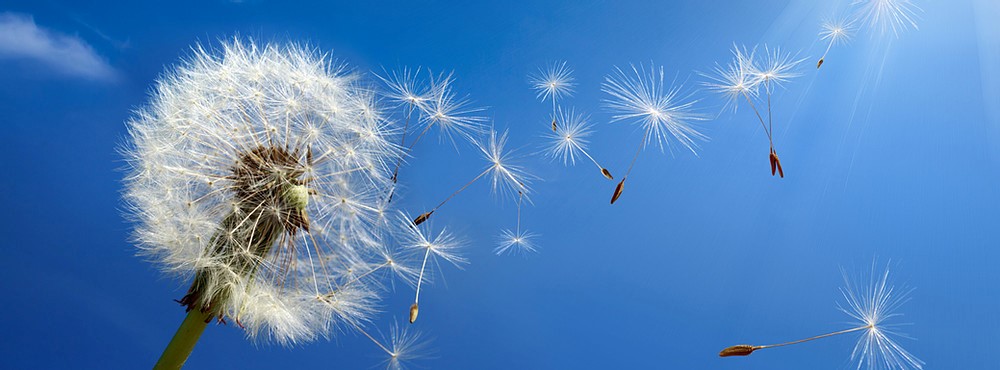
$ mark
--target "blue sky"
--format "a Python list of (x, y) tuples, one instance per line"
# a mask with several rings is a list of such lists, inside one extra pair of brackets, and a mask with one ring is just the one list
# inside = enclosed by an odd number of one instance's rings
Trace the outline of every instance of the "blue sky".
[[(508, 128), (526, 166), (539, 177), (533, 206), (524, 209), (523, 225), (538, 234), (539, 254), (494, 257), (494, 238), (513, 221), (514, 208), (490, 197), (485, 182), (471, 188), (434, 219), (468, 239), (466, 269), (451, 269), (422, 296), (419, 330), (430, 338), (434, 354), (416, 365), (436, 369), (666, 368), (671, 369), (849, 369), (853, 335), (756, 353), (748, 358), (717, 358), (718, 351), (731, 344), (780, 342), (847, 328), (851, 319), (837, 310), (842, 273), (890, 262), (896, 283), (915, 289), (901, 311), (906, 333), (917, 339), (900, 342), (932, 368), (983, 369), (997, 366), (992, 353), (1000, 342), (999, 249), (1000, 191), (1000, 8), (992, 0), (920, 1), (919, 28), (890, 38), (859, 34), (850, 45), (834, 47), (820, 71), (810, 67), (827, 46), (818, 40), (820, 23), (845, 5), (810, 1), (701, 1), (370, 2), (298, 4), (263, 1), (150, 3), (7, 1), (0, 4), (0, 187), (2, 247), (0, 258), (2, 357), (10, 368), (140, 368), (152, 365), (184, 315), (177, 303), (188, 283), (164, 278), (154, 265), (135, 255), (120, 198), (123, 161), (116, 149), (126, 138), (125, 120), (144, 103), (157, 76), (187, 54), (191, 45), (239, 35), (270, 42), (307, 42), (361, 71), (408, 66), (454, 71), (458, 89), (485, 108), (496, 126)], [(701, 126), (710, 139), (698, 153), (643, 151), (618, 204), (607, 204), (615, 183), (600, 178), (586, 162), (569, 168), (536, 155), (548, 124), (548, 105), (536, 100), (526, 75), (555, 60), (566, 60), (575, 71), (578, 92), (564, 104), (589, 113), (596, 125), (591, 152), (615, 173), (623, 172), (642, 133), (627, 123), (611, 123), (599, 85), (615, 66), (652, 62), (664, 66), (670, 81), (683, 84), (709, 119)], [(724, 111), (724, 100), (701, 89), (702, 75), (727, 59), (732, 44), (780, 46), (805, 58), (803, 74), (775, 94), (775, 140), (787, 175), (783, 180), (767, 174), (766, 139), (748, 110)], [(379, 350), (361, 335), (349, 334), (292, 348), (249, 342), (233, 325), (209, 327), (189, 361), (190, 368), (318, 367), (366, 370), (382, 360)], [(483, 165), (472, 147), (453, 148), (429, 140), (419, 150), (401, 207), (415, 213), (440, 200), (443, 189), (472, 177)], [(382, 323), (403, 319), (411, 294), (406, 288), (386, 301)]]

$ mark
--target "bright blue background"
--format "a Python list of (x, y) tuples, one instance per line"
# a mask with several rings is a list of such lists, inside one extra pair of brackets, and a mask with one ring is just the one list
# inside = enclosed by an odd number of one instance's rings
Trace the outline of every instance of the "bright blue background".
[[(923, 1), (919, 30), (906, 32), (889, 44), (861, 33), (851, 45), (835, 47), (819, 72), (811, 67), (826, 45), (816, 40), (820, 22), (837, 7), (806, 1), (713, 1), (425, 2), (368, 2), (301, 5), (275, 1), (118, 3), (26, 1), (0, 3), (0, 10), (32, 15), (39, 26), (87, 40), (118, 73), (113, 81), (87, 81), (54, 74), (33, 63), (0, 60), (0, 223), (1, 357), (8, 368), (141, 368), (151, 366), (183, 317), (183, 310), (171, 300), (182, 296), (187, 282), (164, 279), (155, 266), (135, 256), (120, 202), (122, 158), (115, 150), (126, 136), (124, 120), (145, 101), (156, 76), (186, 53), (190, 45), (238, 34), (264, 40), (306, 41), (363, 71), (404, 65), (456, 71), (458, 89), (486, 107), (497, 125), (511, 128), (511, 142), (527, 154), (535, 152), (547, 127), (547, 105), (536, 101), (525, 76), (552, 60), (567, 60), (576, 71), (579, 92), (565, 103), (591, 113), (597, 129), (591, 152), (616, 174), (622, 173), (641, 134), (628, 124), (607, 124), (610, 114), (601, 109), (600, 83), (615, 65), (654, 60), (701, 98), (699, 108), (715, 117), (703, 126), (710, 138), (698, 157), (647, 150), (640, 158), (619, 203), (607, 205), (614, 186), (586, 163), (568, 168), (528, 155), (524, 163), (543, 180), (524, 216), (525, 227), (540, 234), (540, 253), (526, 257), (492, 256), (495, 235), (513, 222), (513, 207), (492, 200), (484, 183), (471, 188), (435, 216), (436, 226), (448, 225), (470, 241), (465, 254), (473, 262), (463, 271), (445, 268), (446, 281), (427, 288), (416, 327), (433, 340), (434, 358), (417, 363), (426, 368), (458, 369), (645, 368), (694, 369), (849, 369), (853, 337), (840, 337), (723, 360), (716, 353), (731, 344), (777, 342), (847, 328), (848, 317), (836, 309), (841, 266), (852, 272), (891, 260), (896, 281), (916, 289), (902, 311), (911, 339), (900, 342), (934, 369), (1000, 368), (995, 352), (1000, 342), (999, 268), (1000, 151), (996, 57), (998, 13), (993, 5), (976, 9), (971, 1)], [(804, 57), (803, 75), (775, 97), (776, 143), (788, 177), (779, 180), (767, 174), (766, 143), (749, 110), (722, 112), (722, 100), (695, 88), (716, 61), (726, 61), (733, 43), (779, 45)], [(251, 343), (233, 326), (210, 326), (190, 359), (190, 368), (370, 368), (384, 357), (366, 338), (352, 334), (293, 348)], [(448, 146), (426, 140), (403, 175), (408, 187), (399, 204), (414, 214), (432, 204), (484, 166), (471, 147), (462, 147), (459, 156)], [(400, 288), (380, 323), (403, 319), (413, 291)]]

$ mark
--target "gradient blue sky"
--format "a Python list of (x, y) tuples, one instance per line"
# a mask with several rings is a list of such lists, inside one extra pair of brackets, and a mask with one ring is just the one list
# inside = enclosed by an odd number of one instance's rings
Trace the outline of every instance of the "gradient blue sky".
[[(419, 329), (432, 340), (433, 357), (417, 363), (427, 369), (665, 368), (669, 369), (849, 369), (853, 335), (757, 353), (748, 358), (717, 358), (717, 351), (730, 344), (779, 342), (846, 328), (850, 318), (837, 310), (842, 267), (852, 272), (890, 261), (896, 282), (916, 289), (902, 311), (911, 339), (901, 343), (934, 369), (997, 369), (995, 350), (1000, 344), (1000, 268), (1000, 226), (1000, 8), (994, 0), (950, 1), (913, 0), (922, 7), (918, 27), (890, 40), (860, 34), (851, 45), (835, 47), (819, 72), (809, 67), (826, 47), (817, 37), (820, 22), (844, 6), (835, 1), (731, 1), (331, 2), (307, 5), (273, 1), (63, 2), (34, 0), (0, 2), (0, 205), (1, 246), (0, 357), (9, 368), (141, 368), (151, 366), (183, 317), (183, 311), (173, 300), (182, 296), (188, 282), (168, 280), (134, 253), (120, 199), (123, 162), (115, 149), (126, 137), (124, 121), (144, 102), (155, 78), (197, 42), (211, 43), (237, 34), (265, 41), (305, 41), (362, 71), (411, 65), (456, 72), (457, 88), (485, 107), (497, 126), (510, 128), (512, 145), (534, 154), (548, 125), (547, 105), (536, 101), (525, 76), (552, 60), (566, 60), (576, 71), (579, 92), (565, 103), (591, 114), (597, 129), (591, 152), (615, 173), (623, 172), (642, 133), (627, 124), (607, 124), (611, 114), (601, 108), (600, 82), (617, 65), (653, 61), (700, 99), (698, 109), (714, 117), (702, 126), (710, 138), (699, 154), (643, 152), (618, 205), (607, 205), (613, 186), (585, 163), (570, 168), (528, 154), (523, 161), (540, 178), (533, 206), (524, 212), (524, 226), (540, 234), (540, 252), (526, 257), (493, 256), (494, 237), (512, 223), (514, 208), (491, 199), (485, 182), (472, 188), (434, 217), (438, 226), (447, 225), (469, 241), (465, 254), (472, 262), (465, 270), (445, 269), (446, 285), (439, 281), (422, 296)], [(788, 177), (779, 180), (767, 173), (766, 140), (749, 111), (723, 112), (723, 100), (700, 90), (701, 72), (727, 60), (732, 43), (777, 45), (807, 58), (802, 76), (775, 96), (775, 139)], [(235, 326), (210, 326), (189, 361), (190, 368), (370, 368), (383, 359), (368, 339), (352, 334), (291, 348), (248, 342)], [(471, 147), (455, 149), (428, 141), (418, 151), (400, 206), (416, 214), (483, 166)], [(404, 289), (386, 302), (382, 323), (404, 319), (411, 291)]]

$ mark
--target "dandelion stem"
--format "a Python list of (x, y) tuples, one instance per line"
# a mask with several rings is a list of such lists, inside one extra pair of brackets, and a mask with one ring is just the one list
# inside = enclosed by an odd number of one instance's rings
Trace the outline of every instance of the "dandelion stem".
[(357, 276), (343, 284), (341, 287), (346, 287), (358, 281), (388, 266), (391, 262), (387, 261), (358, 276)]
[(825, 60), (825, 58), (831, 49), (834, 42), (834, 40), (832, 37), (831, 40), (826, 50), (820, 59), (821, 60)]
[(438, 205), (430, 211), (432, 213), (438, 209), (455, 196), (465, 190), (466, 188), (474, 183), (491, 171), (494, 167), (491, 166), (478, 175), (460, 188), (450, 195)]
[(410, 121), (412, 113), (415, 107), (411, 104), (409, 104), (409, 108), (406, 117), (400, 146), (405, 146), (405, 141), (407, 134), (409, 121)]
[(425, 251), (425, 255), (424, 255), (417, 284), (414, 304), (418, 304), (420, 289), (422, 282), (422, 278), (424, 274), (426, 265), (430, 252), (430, 245), (428, 245)]
[(581, 152), (596, 165), (599, 169), (604, 170), (604, 167), (599, 164), (585, 149), (584, 151), (581, 147)]
[(629, 166), (627, 171), (623, 177), (623, 179), (628, 177), (641, 151), (645, 145), (647, 139), (650, 132), (650, 127), (645, 132), (641, 142)]
[(843, 334), (849, 333), (857, 331), (869, 329), (873, 327), (872, 325), (867, 325), (858, 327), (829, 333), (828, 333), (807, 338), (793, 341), (776, 344), (757, 346), (756, 345), (756, 349), (761, 349), (791, 345), (810, 341), (827, 337)]
[(395, 354), (373, 337), (365, 330), (361, 327), (352, 321), (348, 320), (349, 323), (356, 329), (364, 335), (390, 356), (395, 356)]
[(759, 120), (768, 138), (770, 143), (772, 142), (771, 138), (771, 134), (764, 122), (758, 110), (753, 102), (748, 95), (744, 90), (743, 94), (753, 109)]
[[(410, 104), (406, 118), (402, 135), (401, 142), (400, 146), (404, 146), (406, 137), (407, 136), (408, 126), (414, 107)], [(396, 181), (398, 174), (399, 169), (401, 165), (403, 158), (404, 157), (400, 156), (394, 169), (392, 178), (394, 182)]]
[(212, 314), (196, 309), (190, 310), (157, 362), (154, 366), (154, 370), (179, 369), (183, 366), (210, 320)]
[(768, 133), (770, 146), (773, 148), (773, 137), (770, 133), (773, 132), (773, 128), (771, 106), (771, 95), (770, 86), (769, 82), (770, 82), (769, 78), (765, 78), (765, 91), (767, 95), (768, 111)]
[(429, 130), (433, 125), (433, 122), (431, 122), (425, 128), (410, 145), (407, 149), (407, 153), (409, 153), (413, 148), (420, 140)]
[(520, 224), (521, 212), (521, 208), (523, 197), (523, 192), (518, 192), (519, 195), (517, 207), (516, 231), (516, 232), (515, 236), (520, 237)]

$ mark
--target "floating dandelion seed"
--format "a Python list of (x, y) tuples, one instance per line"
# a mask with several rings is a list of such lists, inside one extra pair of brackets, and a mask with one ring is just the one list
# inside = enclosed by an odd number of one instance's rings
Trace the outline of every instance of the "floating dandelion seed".
[(852, 5), (857, 7), (855, 17), (861, 20), (865, 23), (872, 29), (884, 34), (890, 31), (898, 37), (901, 32), (911, 27), (917, 30), (916, 18), (921, 9), (910, 0), (856, 0)]
[(544, 135), (549, 142), (549, 146), (545, 152), (548, 157), (555, 159), (560, 159), (566, 164), (575, 164), (577, 155), (583, 155), (598, 167), (602, 174), (610, 180), (614, 180), (612, 174), (587, 152), (588, 138), (593, 132), (588, 118), (572, 109), (568, 110), (560, 109), (558, 113), (559, 120), (564, 123), (552, 133)]
[(389, 336), (380, 341), (358, 325), (354, 328), (374, 343), (386, 354), (387, 358), (382, 362), (387, 370), (403, 370), (410, 362), (429, 356), (426, 347), (428, 342), (423, 340), (418, 332), (409, 331), (407, 327), (398, 325), (394, 323), (390, 328)]
[(525, 230), (503, 230), (499, 238), (499, 244), (493, 251), (498, 255), (500, 255), (508, 252), (515, 253), (519, 252), (530, 253), (536, 252), (537, 249), (533, 240), (537, 235)]
[[(712, 81), (704, 83), (706, 87), (724, 96), (728, 99), (727, 105), (732, 105), (735, 112), (740, 100), (744, 99), (751, 106), (769, 141), (769, 161), (771, 166), (772, 176), (776, 174), (783, 178), (783, 169), (779, 158), (774, 147), (773, 132), (772, 103), (772, 95), (775, 88), (792, 79), (799, 76), (794, 70), (804, 59), (796, 59), (791, 54), (783, 53), (778, 48), (768, 49), (765, 45), (763, 53), (757, 55), (756, 48), (748, 51), (745, 47), (734, 46), (732, 50), (733, 59), (724, 67), (717, 64), (714, 71), (714, 75), (704, 75)], [(768, 117), (766, 123), (754, 100), (760, 98), (762, 90), (765, 97)]]
[(641, 150), (651, 142), (655, 141), (662, 151), (668, 146), (671, 138), (696, 155), (697, 141), (708, 139), (693, 126), (694, 122), (705, 120), (704, 116), (691, 112), (695, 101), (682, 101), (686, 99), (680, 96), (681, 86), (671, 88), (665, 87), (663, 66), (657, 67), (651, 63), (648, 70), (643, 66), (631, 65), (631, 73), (616, 67), (614, 73), (606, 77), (601, 89), (612, 97), (605, 100), (606, 107), (613, 112), (612, 122), (625, 120), (641, 124), (644, 132), (642, 140), (624, 176), (616, 187), (611, 201), (613, 205), (623, 191), (624, 183), (630, 173)]
[(412, 148), (424, 135), (430, 128), (437, 127), (442, 136), (447, 138), (454, 144), (454, 136), (457, 135), (470, 141), (475, 141), (485, 130), (483, 123), (486, 118), (476, 115), (484, 109), (470, 106), (470, 100), (460, 97), (451, 89), (452, 79), (451, 75), (441, 75), (436, 79), (431, 81), (431, 89), (433, 96), (423, 113), (422, 120), (425, 128), (408, 148)]
[(499, 239), (499, 245), (493, 250), (498, 256), (509, 251), (513, 253), (520, 252), (528, 253), (529, 252), (535, 252), (536, 248), (532, 239), (537, 235), (522, 230), (520, 226), (521, 210), (524, 196), (522, 192), (518, 197), (516, 226), (514, 230), (503, 230)]
[(404, 224), (402, 239), (402, 243), (405, 249), (409, 250), (416, 254), (423, 254), (420, 270), (417, 277), (415, 299), (409, 310), (409, 321), (412, 325), (416, 320), (419, 312), (419, 298), (422, 285), (428, 278), (426, 274), (427, 265), (430, 257), (435, 257), (432, 261), (436, 262), (438, 258), (445, 260), (459, 268), (468, 261), (456, 253), (462, 242), (444, 228), (436, 235), (425, 231), (414, 222), (411, 222), (408, 215), (402, 214), (399, 222)]
[(820, 32), (821, 40), (828, 40), (828, 46), (822, 56), (817, 63), (817, 69), (823, 65), (826, 57), (834, 45), (845, 43), (849, 41), (854, 30), (853, 25), (853, 20), (845, 19), (838, 19), (840, 20), (824, 22), (822, 26), (822, 31)]
[(861, 281), (863, 287), (844, 274), (845, 286), (841, 290), (845, 303), (839, 305), (839, 309), (857, 321), (856, 327), (789, 342), (769, 345), (740, 345), (728, 347), (720, 352), (720, 357), (747, 356), (758, 350), (791, 345), (838, 335), (857, 332), (861, 333), (851, 355), (852, 361), (856, 361), (858, 369), (876, 370), (881, 369), (921, 369), (924, 363), (899, 345), (894, 337), (906, 337), (895, 329), (902, 324), (889, 323), (901, 315), (895, 312), (909, 299), (910, 289), (897, 290), (890, 284), (888, 266), (883, 273), (877, 273), (874, 262), (869, 276), (862, 276)]
[[(455, 135), (471, 141), (482, 134), (484, 117), (475, 115), (483, 109), (471, 107), (468, 99), (460, 98), (451, 89), (453, 78), (451, 74), (431, 75), (425, 86), (418, 80), (419, 70), (411, 74), (407, 68), (383, 79), (389, 89), (387, 98), (407, 107), (404, 127), (399, 146), (405, 146), (405, 155), (410, 155), (416, 145), (432, 128), (437, 127), (442, 139), (447, 138), (455, 146)], [(418, 113), (420, 122), (424, 128), (410, 143), (406, 145), (411, 120), (415, 109)], [(399, 170), (405, 157), (401, 156), (397, 159), (392, 176), (393, 183), (397, 183)], [(394, 187), (389, 190), (388, 200), (392, 199)], [(422, 93), (417, 94), (418, 89)]]
[[(387, 89), (383, 95), (389, 100), (407, 108), (407, 118), (414, 110), (425, 111), (430, 109), (428, 105), (435, 94), (429, 87), (424, 85), (419, 79), (421, 68), (414, 70), (405, 67), (400, 70), (396, 70), (389, 72), (385, 70), (384, 75), (378, 75), (378, 77), (385, 85)], [(403, 126), (405, 131), (408, 126)]]
[(414, 225), (419, 225), (431, 217), (433, 213), (454, 197), (485, 176), (490, 175), (492, 194), (508, 195), (521, 194), (527, 195), (529, 190), (528, 186), (533, 177), (518, 165), (511, 163), (512, 153), (504, 150), (507, 139), (507, 131), (499, 135), (495, 130), (491, 130), (488, 139), (483, 142), (476, 143), (484, 158), (489, 162), (489, 166), (479, 174), (450, 195), (431, 210), (420, 215), (413, 220)]
[(574, 91), (576, 84), (572, 75), (572, 69), (570, 69), (565, 61), (554, 63), (544, 70), (539, 68), (538, 72), (529, 76), (529, 82), (537, 92), (538, 97), (544, 102), (547, 98), (552, 101), (552, 117), (551, 130), (556, 131), (558, 126), (557, 107), (557, 99), (570, 96)]
[[(406, 113), (399, 146), (405, 146), (411, 120), (413, 114), (415, 110), (419, 113), (430, 109), (429, 104), (434, 94), (429, 88), (422, 86), (418, 79), (420, 72), (420, 67), (413, 71), (408, 68), (403, 69), (390, 72), (384, 72), (385, 76), (379, 75), (378, 77), (386, 86), (387, 92), (383, 94), (389, 100), (406, 107)], [(396, 166), (393, 172), (393, 182), (397, 181), (398, 171), (402, 160), (402, 156), (397, 162)]]
[(122, 149), (129, 165), (124, 194), (130, 214), (136, 224), (134, 237), (141, 252), (157, 261), (165, 272), (193, 282), (179, 302), (187, 308), (187, 317), (157, 363), (158, 368), (178, 368), (184, 363), (208, 322), (228, 320), (245, 329), (247, 337), (273, 340), (288, 345), (333, 335), (339, 328), (353, 328), (363, 332), (362, 324), (371, 321), (384, 286), (395, 278), (410, 282), (420, 279), (415, 270), (385, 247), (406, 226), (386, 221), (385, 189), (392, 186), (390, 167), (401, 155), (392, 126), (383, 117), (372, 90), (356, 75), (309, 49), (296, 45), (264, 45), (233, 39), (214, 51), (195, 46), (191, 56), (159, 79), (148, 102), (128, 123), (130, 138), (128, 146)]

